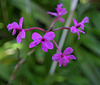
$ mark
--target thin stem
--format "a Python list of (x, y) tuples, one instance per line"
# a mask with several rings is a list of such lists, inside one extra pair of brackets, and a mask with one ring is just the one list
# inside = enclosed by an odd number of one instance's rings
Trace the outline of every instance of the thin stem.
[(49, 28), (47, 31), (48, 33), (51, 29), (52, 30), (54, 23), (59, 19), (57, 18), (55, 19), (54, 19)]
[[(16, 76), (16, 73), (21, 65), (26, 61), (26, 58), (24, 58), (19, 61), (18, 62), (14, 68), (14, 69), (10, 78), (7, 85), (11, 85)], [(27, 55), (30, 56), (34, 51), (35, 50), (30, 50), (32, 51), (29, 51)], [(20, 56), (20, 51), (17, 47), (18, 55), (19, 58)]]
[(54, 40), (52, 40), (55, 45), (57, 48), (60, 54), (62, 54), (61, 50), (60, 50), (58, 45), (57, 44)]
[(18, 58), (18, 63), (20, 60), (20, 52), (19, 48), (17, 48), (18, 56), (17, 54)]
[(64, 29), (66, 29), (70, 30), (70, 27), (62, 27), (60, 28), (59, 28), (52, 30), (53, 32), (56, 31)]
[(11, 76), (9, 81), (7, 85), (11, 85), (12, 81), (15, 79), (15, 75), (21, 65), (25, 62), (26, 58), (24, 58), (17, 63), (19, 64), (16, 64), (16, 65)]
[(33, 27), (32, 28), (24, 29), (26, 33), (26, 31), (34, 30), (37, 29), (35, 30), (40, 30), (46, 33), (47, 32), (43, 29), (38, 27)]
[(15, 79), (16, 73), (21, 65), (25, 62), (26, 58), (24, 58), (20, 60), (20, 51), (17, 47), (18, 54), (17, 58), (18, 56), (18, 62), (14, 68), (13, 72), (9, 80), (7, 85), (11, 85), (12, 81)]
[(59, 19), (57, 18), (55, 19), (54, 19), (50, 26), (50, 28), (53, 27), (54, 23)]

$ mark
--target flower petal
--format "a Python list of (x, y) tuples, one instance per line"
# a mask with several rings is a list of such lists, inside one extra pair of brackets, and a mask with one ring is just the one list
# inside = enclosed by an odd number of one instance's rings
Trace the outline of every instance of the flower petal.
[(74, 50), (70, 47), (69, 47), (65, 49), (63, 53), (64, 55), (68, 55), (72, 53), (73, 51)]
[(46, 13), (54, 16), (57, 16), (57, 13), (53, 12), (48, 12)]
[(16, 34), (16, 30), (14, 28), (12, 34), (12, 35)]
[(63, 61), (63, 66), (65, 67), (67, 64), (66, 60)]
[(52, 60), (57, 61), (60, 59), (61, 55), (62, 54), (55, 54), (52, 56)]
[(22, 17), (19, 22), (19, 25), (21, 29), (22, 27), (23, 21), (23, 17)]
[(48, 50), (44, 43), (43, 42), (41, 47), (43, 51), (48, 52)]
[(17, 38), (17, 43), (21, 43), (21, 39), (18, 35)]
[(19, 27), (17, 23), (15, 22), (12, 23), (7, 25), (8, 31), (12, 30), (13, 29), (18, 29)]
[(61, 58), (57, 61), (59, 62), (59, 67), (61, 67), (63, 63), (64, 59), (63, 61), (63, 58)]
[(78, 29), (78, 31), (84, 34), (85, 34), (85, 32), (81, 30)]
[(53, 32), (49, 32), (45, 34), (43, 38), (44, 38), (49, 41), (54, 39), (55, 35), (55, 33)]
[(84, 23), (89, 23), (89, 20), (87, 16), (81, 21)]
[(34, 32), (32, 35), (32, 39), (35, 40), (39, 40), (43, 37), (38, 33)]
[(9, 24), (7, 25), (8, 31), (11, 31), (13, 27), (12, 28), (12, 24)]
[(74, 33), (76, 33), (78, 31), (76, 27), (74, 26), (71, 27), (71, 32)]
[(84, 30), (85, 25), (82, 23), (81, 24), (80, 28), (83, 30)]
[(61, 8), (63, 5), (64, 4), (59, 4), (58, 3), (57, 8)]
[(76, 20), (74, 18), (73, 21), (75, 26), (78, 24)]
[(69, 13), (66, 11), (66, 8), (61, 8), (60, 12), (58, 14), (61, 16), (67, 14), (65, 13)]
[(11, 24), (13, 29), (19, 29), (19, 25), (15, 22), (14, 22)]
[(45, 41), (45, 46), (49, 49), (53, 49), (53, 43), (48, 41)]
[(77, 58), (73, 55), (70, 55), (66, 57), (69, 59), (75, 59)]
[(31, 48), (37, 46), (40, 42), (36, 40), (32, 42), (31, 42), (29, 46), (29, 48)]
[(65, 22), (65, 20), (61, 17), (58, 18), (60, 22)]
[(77, 32), (78, 36), (78, 41), (80, 39), (80, 35), (79, 32)]
[(19, 32), (20, 36), (20, 38), (25, 38), (25, 32), (22, 28), (22, 31)]

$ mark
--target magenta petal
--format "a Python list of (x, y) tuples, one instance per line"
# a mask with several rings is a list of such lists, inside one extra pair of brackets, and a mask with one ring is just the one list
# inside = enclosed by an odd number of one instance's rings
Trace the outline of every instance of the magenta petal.
[(60, 16), (65, 15), (67, 13), (66, 8), (61, 8), (61, 9), (59, 13)]
[(15, 22), (14, 22), (10, 25), (12, 25), (12, 28), (19, 29), (19, 25)]
[(63, 61), (63, 66), (65, 67), (67, 64), (66, 60)]
[(74, 18), (73, 21), (75, 26), (78, 24), (76, 20)]
[(17, 38), (17, 43), (21, 43), (21, 39), (18, 35)]
[(39, 41), (34, 41), (30, 43), (29, 48), (35, 47), (36, 46), (41, 42)]
[(49, 41), (54, 39), (55, 35), (55, 33), (53, 32), (49, 32), (45, 34), (43, 38), (44, 38)]
[(48, 50), (44, 43), (42, 43), (42, 47), (41, 45), (43, 51), (48, 52)]
[(51, 12), (48, 12), (46, 13), (54, 16), (57, 16), (57, 13)]
[(71, 32), (74, 33), (76, 33), (78, 31), (76, 27), (74, 26), (71, 27)]
[(58, 18), (60, 22), (65, 22), (65, 20), (61, 17)]
[(73, 51), (74, 50), (70, 47), (69, 47), (65, 49), (63, 53), (64, 55), (68, 55), (72, 53)]
[(9, 24), (7, 25), (8, 31), (12, 30), (13, 27), (12, 24)]
[(34, 32), (32, 35), (32, 39), (35, 40), (39, 40), (43, 37), (38, 33)]
[(81, 30), (78, 29), (78, 31), (84, 34), (85, 34), (85, 32)]
[(25, 38), (25, 32), (22, 28), (22, 31), (19, 32), (20, 36), (20, 38)]
[(12, 23), (7, 25), (8, 31), (10, 31), (12, 29), (18, 29), (19, 27), (17, 23), (15, 22)]
[(16, 34), (16, 30), (14, 28), (12, 34), (12, 35)]
[(19, 22), (19, 25), (21, 29), (22, 27), (23, 21), (23, 17), (22, 17)]
[(57, 61), (60, 59), (61, 55), (62, 54), (55, 54), (52, 56), (52, 60)]
[(63, 63), (64, 59), (63, 61), (63, 58), (61, 58), (57, 61), (59, 62), (59, 67), (61, 67)]
[(80, 39), (80, 35), (79, 32), (77, 32), (78, 36), (78, 41)]
[(49, 49), (53, 49), (53, 45), (52, 42), (46, 41), (45, 42), (45, 46)]
[(75, 59), (77, 58), (73, 55), (70, 55), (66, 57), (69, 59)]
[(59, 4), (58, 3), (57, 8), (61, 8), (63, 5), (64, 4)]
[(83, 23), (82, 23), (81, 22), (81, 27), (80, 27), (83, 31), (85, 26)]
[(89, 20), (87, 16), (81, 21), (84, 23), (89, 23)]

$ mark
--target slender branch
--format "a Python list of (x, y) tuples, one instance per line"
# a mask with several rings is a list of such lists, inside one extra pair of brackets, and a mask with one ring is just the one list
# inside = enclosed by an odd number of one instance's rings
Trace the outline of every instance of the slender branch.
[[(16, 73), (21, 65), (26, 61), (26, 58), (24, 58), (19, 61), (18, 62), (14, 68), (14, 69), (10, 78), (7, 85), (11, 85), (13, 80), (15, 79)], [(18, 55), (18, 59), (20, 59), (20, 51), (17, 47)], [(35, 50), (32, 50), (28, 52), (28, 56), (32, 54), (34, 51)]]
[[(78, 0), (72, 0), (70, 11), (67, 21), (65, 25), (65, 27), (69, 27), (71, 23), (72, 17), (73, 15), (78, 2)], [(62, 35), (59, 43), (59, 47), (62, 51), (62, 48), (64, 44), (64, 43), (68, 32), (69, 31), (64, 29), (62, 33)], [(53, 62), (50, 69), (49, 74), (52, 75), (53, 75), (56, 69), (57, 63), (57, 61), (53, 61)], [(58, 52), (57, 50), (56, 52)]]
[(59, 28), (52, 30), (53, 32), (56, 31), (64, 29), (66, 29), (70, 30), (70, 27), (62, 27), (60, 28)]
[(54, 40), (52, 40), (55, 45), (57, 48), (60, 54), (62, 54), (61, 50), (60, 50), (58, 45), (57, 44)]
[(18, 63), (20, 60), (20, 51), (17, 47), (18, 57)]
[(55, 19), (54, 19), (49, 28), (47, 31), (48, 33), (51, 29), (52, 30), (54, 23), (59, 19), (57, 18)]
[(26, 33), (26, 31), (34, 30), (37, 29), (35, 30), (40, 30), (46, 33), (47, 32), (43, 29), (38, 27), (33, 27), (32, 28), (24, 29)]
[(20, 51), (17, 47), (18, 55), (18, 62), (14, 68), (13, 72), (9, 80), (7, 85), (11, 85), (12, 81), (15, 79), (16, 73), (21, 65), (25, 62), (26, 58), (24, 58), (20, 60)]
[(16, 64), (16, 66), (14, 68), (12, 75), (11, 74), (10, 80), (9, 80), (7, 85), (11, 85), (12, 81), (15, 79), (15, 75), (19, 68), (26, 60), (26, 58), (24, 58), (17, 63), (19, 64)]

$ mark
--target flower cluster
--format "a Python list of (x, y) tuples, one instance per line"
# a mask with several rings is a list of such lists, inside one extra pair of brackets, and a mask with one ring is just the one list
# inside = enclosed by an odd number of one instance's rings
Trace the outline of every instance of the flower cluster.
[(8, 31), (11, 31), (13, 29), (12, 35), (15, 35), (17, 30), (18, 32), (19, 30), (19, 33), (17, 37), (17, 43), (21, 43), (21, 38), (25, 38), (25, 31), (26, 30), (22, 29), (23, 17), (22, 17), (19, 22), (19, 25), (15, 22), (12, 23), (7, 25)]
[(47, 12), (47, 13), (57, 17), (57, 19), (61, 22), (65, 22), (65, 21), (61, 16), (66, 14), (67, 12), (65, 8), (60, 8), (64, 5), (62, 4), (58, 4), (56, 9), (57, 13), (53, 12)]
[[(88, 17), (86, 17), (81, 21), (83, 22), (77, 23), (78, 22), (74, 19), (73, 18), (74, 24), (76, 26), (72, 26), (71, 29), (72, 34), (73, 33), (77, 33), (78, 35), (78, 41), (80, 38), (79, 32), (83, 33), (84, 35), (85, 33), (86, 32), (82, 31), (83, 29), (84, 30), (85, 25), (83, 24), (85, 23), (89, 23)], [(77, 28), (81, 28), (82, 30), (80, 30)]]
[[(31, 48), (36, 47), (39, 43), (43, 43), (41, 45), (42, 50), (46, 52), (48, 52), (48, 49), (53, 49), (53, 44), (54, 43), (58, 50), (60, 52), (56, 54), (55, 53), (52, 57), (52, 60), (57, 61), (59, 62), (59, 66), (60, 68), (63, 64), (64, 68), (67, 64), (68, 62), (69, 64), (70, 59), (75, 59), (77, 58), (73, 55), (69, 55), (73, 52), (73, 49), (70, 47), (66, 48), (63, 53), (62, 53), (57, 44), (54, 40), (55, 35), (54, 31), (60, 30), (62, 29), (71, 30), (72, 33), (77, 33), (78, 35), (78, 40), (80, 39), (80, 35), (79, 32), (83, 33), (84, 34), (85, 34), (84, 29), (85, 26), (84, 23), (89, 23), (88, 17), (86, 17), (81, 21), (83, 22), (77, 23), (78, 22), (74, 19), (73, 18), (74, 24), (76, 26), (68, 27), (63, 27), (55, 29), (50, 30), (50, 28), (52, 28), (55, 22), (55, 21), (60, 20), (58, 21), (63, 22), (65, 21), (61, 16), (66, 14), (67, 12), (65, 8), (60, 8), (64, 5), (62, 4), (58, 4), (56, 9), (57, 13), (53, 12), (48, 12), (46, 13), (50, 14), (57, 17), (55, 18), (57, 19), (54, 19), (50, 26), (50, 27), (47, 31), (43, 29), (38, 27), (34, 27), (26, 29), (23, 29), (22, 26), (23, 21), (23, 17), (20, 19), (19, 24), (15, 22), (12, 23), (7, 25), (8, 31), (9, 31), (13, 30), (12, 35), (15, 35), (17, 30), (18, 32), (19, 30), (19, 34), (17, 36), (17, 43), (21, 43), (21, 39), (24, 38), (25, 38), (25, 32), (36, 29), (39, 30), (43, 31), (43, 32), (46, 34), (42, 37), (39, 33), (35, 32), (32, 34), (32, 40), (34, 41), (29, 44), (29, 48)], [(77, 29), (80, 28), (81, 28), (81, 30)], [(49, 41), (53, 41), (53, 42), (52, 44), (52, 42)]]

